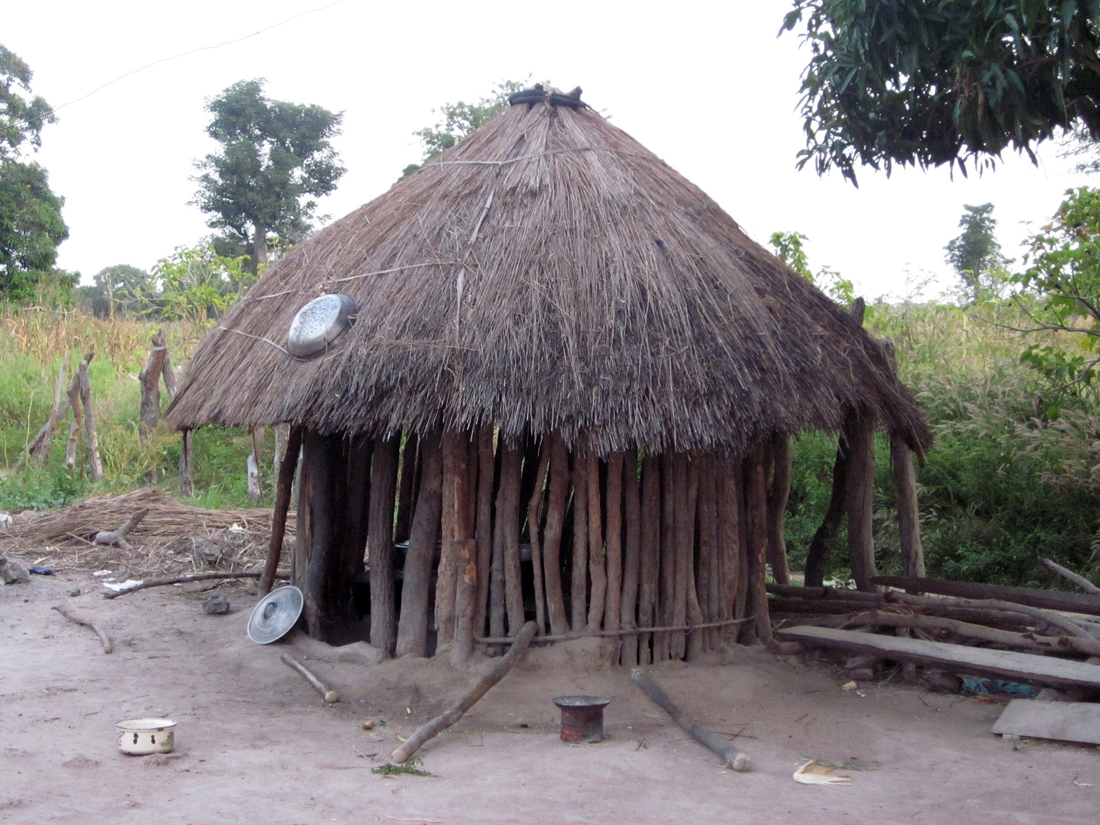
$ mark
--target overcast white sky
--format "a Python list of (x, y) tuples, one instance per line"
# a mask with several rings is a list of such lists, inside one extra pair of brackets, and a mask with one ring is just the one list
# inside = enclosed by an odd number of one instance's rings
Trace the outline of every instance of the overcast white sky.
[(52, 189), (67, 200), (63, 214), (72, 234), (60, 248), (59, 265), (89, 278), (107, 265), (128, 264), (147, 269), (178, 246), (191, 246), (208, 233), (203, 215), (188, 203), (195, 193), (192, 162), (216, 148), (205, 135), (205, 101), (238, 80), (266, 77), (268, 96), (345, 112), (343, 134), (334, 142), (348, 171), (321, 210), (336, 219), (384, 192), (421, 152), (413, 131), (436, 122), (433, 107), (483, 96), (502, 79), (548, 79), (561, 89), (583, 86), (585, 100), (707, 192), (761, 244), (776, 230), (805, 233), (812, 265), (829, 266), (852, 279), (865, 297), (904, 294), (907, 282), (935, 275), (948, 286), (953, 280), (942, 249), (956, 235), (964, 204), (994, 203), (1004, 253), (1017, 258), (1028, 221), (1038, 226), (1053, 213), (1067, 188), (1088, 182), (1069, 173), (1053, 148), (1043, 150), (1039, 169), (1013, 155), (994, 173), (952, 180), (946, 170), (896, 172), (891, 179), (864, 170), (857, 190), (836, 176), (820, 179), (810, 169), (795, 171), (795, 155), (803, 145), (798, 90), (807, 55), (792, 34), (776, 37), (789, 0), (717, 3), (690, 0), (652, 5), (569, 0), (536, 6), (493, 0), (462, 4), (423, 0), (405, 5), (361, 0), (193, 0), (188, 2), (38, 0), (5, 7), (0, 42), (27, 61), (34, 71), (33, 90), (58, 109), (59, 122), (46, 128), (37, 160), (49, 170)]

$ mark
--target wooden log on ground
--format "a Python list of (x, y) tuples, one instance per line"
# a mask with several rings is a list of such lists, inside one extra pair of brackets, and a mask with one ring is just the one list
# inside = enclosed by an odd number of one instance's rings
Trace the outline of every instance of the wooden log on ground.
[[(641, 545), (640, 488), (638, 474), (638, 452), (634, 449), (625, 454), (623, 472), (623, 517), (625, 525), (622, 572), (622, 588), (619, 627), (630, 629), (637, 627), (637, 614), (641, 557)], [(631, 666), (638, 664), (638, 635), (631, 635), (624, 638), (620, 664)]]
[(958, 673), (1060, 688), (1067, 687), (1100, 688), (1100, 665), (1070, 661), (1054, 657), (1011, 651), (1005, 651), (819, 627), (796, 627), (777, 630), (776, 634), (782, 638), (810, 645), (822, 646), (875, 655), (895, 661), (908, 661), (942, 668)]
[(748, 771), (751, 767), (751, 760), (733, 745), (700, 725), (693, 720), (671, 701), (667, 694), (642, 671), (638, 669), (633, 669), (631, 675), (633, 681), (652, 701), (666, 711), (677, 724), (697, 741), (720, 756), (726, 764), (735, 771), (742, 772)]
[(773, 433), (770, 445), (771, 478), (768, 489), (767, 558), (772, 571), (773, 580), (781, 584), (788, 584), (790, 579), (784, 530), (784, 519), (790, 491), (792, 468), (792, 453), (789, 435), (782, 433)]
[(600, 481), (600, 463), (595, 454), (589, 453), (587, 457), (587, 478), (588, 490), (587, 501), (589, 510), (588, 523), (588, 547), (590, 590), (587, 629), (594, 632), (600, 630), (605, 610), (608, 583), (604, 545), (602, 508), (603, 500)]
[(428, 655), (428, 635), (431, 605), (430, 600), (432, 574), (440, 529), (442, 505), (442, 435), (439, 429), (424, 435), (420, 440), (421, 476), (418, 497), (410, 529), (409, 544), (404, 567), (404, 580), (395, 652), (398, 657), (406, 656), (423, 657)]
[(258, 593), (261, 598), (270, 593), (280, 561), (285, 535), (286, 520), (288, 514), (294, 477), (297, 467), (302, 439), (302, 426), (294, 426), (290, 430), (282, 462), (279, 466), (271, 530), (265, 567), (259, 583)]
[(879, 576), (874, 579), (875, 584), (915, 591), (974, 599), (993, 599), (1013, 602), (1034, 607), (1100, 616), (1100, 596), (1063, 591), (1052, 591), (962, 582), (956, 582), (938, 579), (909, 577)]
[(567, 501), (570, 471), (568, 452), (560, 436), (555, 433), (550, 435), (551, 456), (546, 521), (543, 537), (544, 575), (547, 604), (547, 616), (551, 633), (556, 634), (567, 632), (569, 627), (564, 601), (560, 553)]
[(375, 439), (372, 460), (368, 525), (368, 560), (371, 598), (370, 617), (370, 644), (389, 655), (393, 654), (396, 642), (396, 609), (395, 576), (393, 564), (393, 519), (395, 503), (400, 440), (397, 435), (388, 439), (380, 436)]
[(68, 611), (65, 607), (56, 605), (52, 608), (68, 620), (79, 625), (87, 627), (94, 631), (100, 640), (105, 654), (111, 654), (113, 649), (112, 643), (106, 632), (92, 622), (77, 616)]
[[(109, 591), (102, 594), (104, 599), (111, 600), (127, 594), (154, 587), (188, 583), (200, 581), (234, 579), (243, 578), (261, 578), (262, 572), (219, 572), (217, 573), (208, 573), (194, 574), (157, 580), (146, 581), (118, 591)], [(285, 576), (277, 576), (277, 578), (285, 578)]]
[(98, 531), (93, 538), (93, 544), (107, 546), (117, 546), (125, 550), (131, 549), (131, 545), (127, 542), (126, 537), (144, 518), (149, 513), (148, 508), (144, 508), (132, 514), (128, 520), (118, 528), (112, 531)]
[(538, 629), (535, 622), (529, 622), (524, 625), (512, 646), (493, 668), (490, 672), (480, 679), (469, 692), (442, 714), (417, 729), (411, 737), (392, 753), (392, 759), (399, 764), (408, 760), (428, 741), (436, 736), (443, 730), (457, 723), (474, 704), (478, 701), (495, 685), (509, 673), (528, 648)]
[(1100, 595), (1100, 588), (1084, 577), (1062, 566), (1047, 558), (1042, 558), (1041, 561), (1048, 569), (1072, 582), (1089, 594)]
[(303, 677), (323, 698), (326, 703), (333, 704), (339, 702), (339, 696), (337, 691), (331, 688), (324, 683), (297, 659), (289, 653), (283, 652), (280, 657), (281, 661)]

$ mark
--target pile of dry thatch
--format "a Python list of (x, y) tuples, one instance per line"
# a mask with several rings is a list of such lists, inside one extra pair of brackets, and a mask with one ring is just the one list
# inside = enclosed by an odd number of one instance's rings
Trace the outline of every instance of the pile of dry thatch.
[[(425, 432), (441, 423), (461, 430), (496, 422), (506, 434), (558, 432), (570, 445), (582, 432), (599, 455), (640, 446), (652, 452), (719, 448), (738, 455), (773, 432), (796, 433), (807, 428), (837, 431), (847, 410), (864, 410), (919, 449), (929, 444), (929, 431), (913, 399), (896, 381), (878, 344), (830, 300), (752, 240), (707, 195), (587, 106), (557, 106), (549, 100), (516, 106), (378, 198), (300, 244), (270, 270), (204, 340), (167, 417), (174, 426), (300, 424), (323, 434)], [(287, 330), (297, 310), (324, 291), (354, 296), (360, 309), (355, 325), (322, 357), (301, 361), (285, 352)]]
[[(19, 516), (4, 538), (15, 550), (35, 556), (35, 563), (66, 569), (107, 569), (127, 575), (178, 575), (209, 570), (253, 571), (262, 568), (270, 535), (272, 512), (267, 509), (209, 510), (179, 503), (159, 489), (145, 488), (120, 495), (89, 498), (56, 511)], [(115, 529), (142, 508), (149, 511), (129, 535), (130, 549), (92, 544), (96, 532)], [(295, 523), (294, 513), (288, 516), (288, 534), (293, 534)]]

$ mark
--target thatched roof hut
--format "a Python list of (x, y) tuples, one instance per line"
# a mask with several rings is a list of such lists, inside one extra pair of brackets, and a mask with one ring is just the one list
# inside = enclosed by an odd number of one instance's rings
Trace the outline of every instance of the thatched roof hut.
[[(897, 381), (884, 350), (848, 314), (751, 239), (707, 195), (577, 98), (538, 91), (376, 199), (307, 239), (278, 261), (201, 343), (168, 416), (182, 430), (210, 424), (246, 427), (290, 423), (306, 434), (305, 460), (326, 450), (328, 464), (373, 460), (361, 493), (378, 482), (381, 444), (396, 444), (383, 472), (392, 504), (400, 444), (422, 490), (433, 460), (429, 440), (446, 447), (448, 432), (468, 446), (467, 465), (495, 462), (481, 477), (468, 465), (469, 530), (444, 505), (441, 574), (452, 575), (449, 541), (493, 544), (497, 538), (478, 535), (479, 494), (498, 516), (509, 507), (498, 496), (514, 480), (543, 517), (564, 506), (578, 519), (587, 489), (577, 468), (595, 464), (598, 530), (619, 519), (606, 500), (610, 461), (632, 489), (645, 484), (643, 456), (667, 465), (671, 496), (673, 456), (682, 456), (693, 479), (703, 464), (736, 462), (739, 491), (746, 458), (763, 465), (767, 445), (808, 428), (840, 432), (853, 417), (877, 423), (914, 450), (927, 447), (931, 435), (913, 399)], [(347, 294), (359, 305), (354, 324), (320, 356), (296, 359), (287, 352), (286, 331), (302, 306), (326, 291)], [(367, 542), (374, 602), (393, 612), (375, 578), (391, 539), (383, 534)], [(474, 586), (474, 636), (483, 636), (492, 584), (479, 569)], [(574, 631), (586, 610), (597, 620), (592, 590), (606, 586), (596, 573), (574, 591)], [(564, 504), (555, 501), (552, 443), (571, 459)], [(540, 521), (520, 517), (507, 535), (546, 545)], [(339, 586), (314, 607), (321, 614), (339, 615), (347, 587)], [(537, 577), (540, 622), (548, 585), (555, 572), (544, 565)], [(650, 622), (683, 619), (679, 596), (665, 618), (657, 597)], [(589, 544), (610, 562), (610, 535), (599, 533)], [(734, 516), (745, 522), (745, 492), (730, 491)], [(575, 554), (556, 571), (574, 575), (586, 561)], [(737, 594), (713, 600), (728, 619)], [(314, 487), (305, 484), (299, 508), (300, 525)], [(394, 634), (389, 628), (371, 640), (392, 649)], [(701, 539), (692, 540), (695, 576), (699, 577)], [(362, 564), (361, 543), (340, 578)], [(492, 549), (478, 560), (497, 572)], [(630, 620), (599, 623), (610, 631)], [(304, 565), (315, 550), (298, 548)], [(357, 541), (372, 529), (357, 523)], [(418, 498), (406, 502), (415, 521)]]

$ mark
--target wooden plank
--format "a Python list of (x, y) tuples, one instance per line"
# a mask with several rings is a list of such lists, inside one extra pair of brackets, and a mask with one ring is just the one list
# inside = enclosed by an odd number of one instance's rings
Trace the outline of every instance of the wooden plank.
[(996, 599), (1044, 609), (1068, 611), (1100, 616), (1100, 596), (1064, 591), (1023, 588), (915, 577), (878, 576), (874, 579), (874, 583), (908, 590), (973, 599)]
[(1094, 703), (1040, 701), (1031, 699), (1012, 699), (992, 728), (995, 734), (1021, 736), (1087, 744), (1100, 745), (1100, 704)]
[(893, 660), (929, 664), (970, 675), (1007, 679), (1020, 682), (1055, 687), (1100, 687), (1100, 665), (1072, 661), (1034, 654), (977, 648), (960, 645), (818, 627), (795, 627), (776, 630), (776, 634), (787, 640), (877, 655)]

